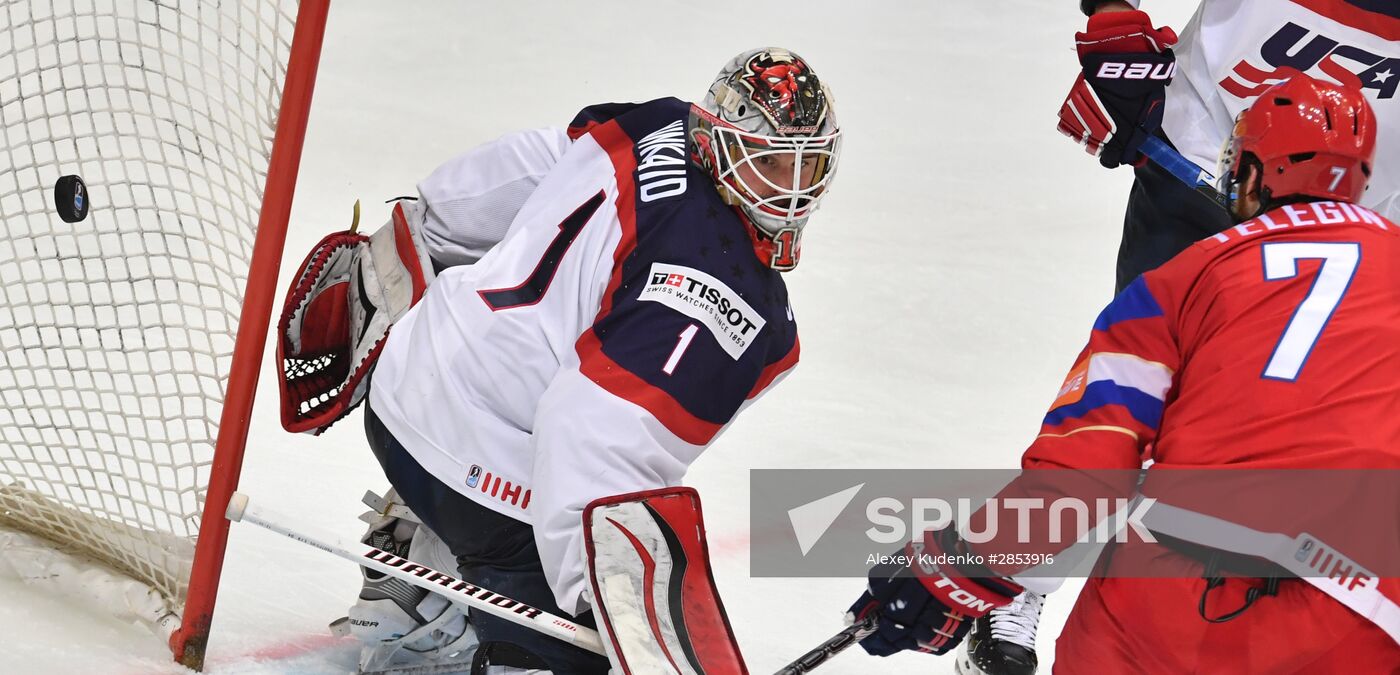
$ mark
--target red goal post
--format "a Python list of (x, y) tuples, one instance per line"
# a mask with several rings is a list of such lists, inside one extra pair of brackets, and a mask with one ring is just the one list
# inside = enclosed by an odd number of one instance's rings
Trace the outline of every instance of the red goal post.
[[(261, 361), (277, 291), (277, 280), (330, 0), (225, 0), (219, 3), (134, 0), (33, 0), (0, 7), (0, 151), (10, 164), (0, 176), (0, 217), (7, 229), (0, 241), (0, 554), (14, 570), (64, 559), (56, 571), (92, 564), (104, 572), (69, 580), (47, 572), (21, 575), (60, 591), (102, 598), (104, 579), (115, 579), (117, 604), (130, 603), (129, 579), (148, 588), (149, 606), (116, 610), (145, 620), (168, 640), (177, 661), (201, 669), (230, 525), (222, 514), (238, 482)], [(92, 208), (85, 221), (64, 223), (54, 209), (53, 183), (65, 173), (83, 176)]]
[(277, 292), (277, 278), (284, 246), (330, 0), (302, 0), (299, 6), (259, 220), (221, 420), (190, 579), (190, 586), (180, 628), (170, 639), (175, 659), (189, 667), (201, 670), (213, 613), (230, 524), (224, 515), (230, 499), (238, 485), (261, 362)]

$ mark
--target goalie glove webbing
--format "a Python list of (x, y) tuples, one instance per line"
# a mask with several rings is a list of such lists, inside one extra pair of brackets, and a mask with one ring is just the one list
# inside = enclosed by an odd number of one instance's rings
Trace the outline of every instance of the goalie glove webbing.
[(278, 327), (278, 369), (283, 427), (292, 432), (321, 433), (356, 407), (366, 394), (368, 378), (391, 327), (421, 297), (435, 276), (417, 227), (423, 218), (415, 203), (396, 202), (390, 222), (369, 237), (349, 231), (330, 234), (317, 244), (300, 268), (286, 298)]

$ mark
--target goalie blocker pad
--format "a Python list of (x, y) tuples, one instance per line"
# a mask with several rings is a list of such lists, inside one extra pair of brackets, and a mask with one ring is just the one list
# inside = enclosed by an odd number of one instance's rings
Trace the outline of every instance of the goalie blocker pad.
[(355, 408), (367, 392), (367, 377), (378, 357), (392, 325), (420, 299), (435, 275), (420, 233), (423, 211), (415, 202), (396, 202), (390, 222), (368, 237), (349, 231), (330, 234), (315, 246), (298, 271), (288, 292), (278, 326), (278, 368), (282, 424), (287, 431), (320, 434)]
[(594, 608), (615, 672), (631, 674), (671, 673), (720, 675), (747, 673), (711, 573), (698, 492), (691, 488), (677, 487), (626, 494), (598, 499), (588, 505), (583, 515), (588, 569)]

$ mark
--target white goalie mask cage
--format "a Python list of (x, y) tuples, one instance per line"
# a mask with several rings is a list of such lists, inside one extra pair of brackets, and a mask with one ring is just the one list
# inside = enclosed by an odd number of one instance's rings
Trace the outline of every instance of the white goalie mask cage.
[[(839, 157), (842, 138), (833, 112), (831, 95), (803, 59), (786, 50), (769, 48), (748, 51), (732, 59), (716, 78), (697, 110), (693, 133), (700, 162), (710, 172), (727, 200), (742, 210), (763, 239), (778, 240), (786, 231), (794, 234), (788, 245), (793, 247), (804, 224), (829, 191)], [(773, 265), (779, 269), (789, 269), (797, 263), (794, 250), (790, 265)]]

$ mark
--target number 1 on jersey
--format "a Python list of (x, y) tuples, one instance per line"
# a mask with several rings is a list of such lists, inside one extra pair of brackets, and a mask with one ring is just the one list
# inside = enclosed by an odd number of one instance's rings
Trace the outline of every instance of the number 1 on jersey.
[(691, 343), (698, 330), (698, 325), (691, 323), (679, 334), (677, 344), (661, 370), (667, 375), (672, 375), (681, 358)]
[(1356, 243), (1283, 242), (1263, 244), (1262, 250), (1265, 281), (1274, 281), (1293, 278), (1298, 275), (1297, 261), (1315, 259), (1322, 261), (1315, 280), (1308, 294), (1295, 311), (1278, 342), (1262, 376), (1267, 379), (1294, 381), (1350, 284), (1360, 259), (1360, 246)]

